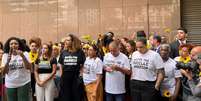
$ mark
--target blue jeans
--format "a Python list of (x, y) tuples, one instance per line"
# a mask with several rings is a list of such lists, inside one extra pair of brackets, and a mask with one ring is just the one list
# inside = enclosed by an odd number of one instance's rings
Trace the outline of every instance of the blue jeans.
[(114, 94), (106, 93), (106, 101), (125, 101), (125, 94)]

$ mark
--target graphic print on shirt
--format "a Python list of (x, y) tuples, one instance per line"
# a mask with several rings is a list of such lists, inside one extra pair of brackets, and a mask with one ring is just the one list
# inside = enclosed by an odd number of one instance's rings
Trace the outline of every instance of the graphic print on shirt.
[(85, 63), (84, 66), (85, 67), (83, 72), (87, 74), (94, 73), (96, 73), (95, 67), (96, 69), (96, 67), (94, 63)]
[(9, 64), (9, 70), (13, 70), (22, 69), (23, 67), (23, 60), (21, 59), (16, 60), (18, 59), (13, 59), (15, 60), (11, 60)]
[(40, 60), (39, 64), (38, 64), (40, 69), (50, 69), (51, 68), (50, 63), (49, 61), (41, 60)]
[(118, 65), (116, 66), (123, 67), (124, 65), (124, 63), (122, 61), (118, 60), (115, 61), (115, 60), (106, 59), (104, 62), (105, 62), (105, 65), (109, 67), (113, 65)]
[(78, 57), (76, 56), (65, 56), (64, 59), (64, 65), (72, 65), (76, 66), (77, 65)]
[(134, 65), (131, 67), (135, 68), (144, 69), (149, 69), (148, 66), (149, 68), (149, 64), (150, 60), (148, 59), (138, 58), (136, 58), (131, 61), (133, 61), (132, 65)]

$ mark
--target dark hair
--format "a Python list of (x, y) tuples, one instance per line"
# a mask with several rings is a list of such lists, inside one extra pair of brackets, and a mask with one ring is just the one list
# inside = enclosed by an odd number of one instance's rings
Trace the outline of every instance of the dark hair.
[(0, 42), (0, 49), (3, 49), (3, 44), (4, 43)]
[(136, 42), (141, 42), (145, 45), (147, 45), (147, 39), (142, 37), (140, 38), (138, 38)]
[(25, 39), (21, 39), (21, 41), (25, 44), (26, 44), (26, 40)]
[(22, 43), (24, 43), (25, 47), (25, 51), (29, 52), (30, 50), (29, 46), (26, 44), (26, 40), (25, 39), (21, 39)]
[(181, 30), (185, 32), (186, 33), (187, 33), (187, 29), (186, 29), (182, 27), (181, 27), (176, 30)]
[(25, 49), (25, 44), (22, 42), (20, 38), (14, 37), (10, 37), (5, 43), (4, 47), (4, 51), (5, 53), (9, 53), (10, 49), (10, 41), (12, 40), (16, 40), (19, 44), (19, 48), (18, 49), (24, 52), (26, 48)]
[(137, 31), (137, 37), (146, 37), (146, 35), (144, 31), (145, 30), (139, 30), (141, 31)]
[(106, 35), (111, 34), (111, 37), (114, 37), (114, 33), (110, 31), (111, 32), (107, 32)]
[(102, 45), (106, 47), (107, 46), (113, 41), (112, 37), (107, 36), (109, 35), (104, 35), (102, 40), (100, 41), (102, 41)]
[(152, 38), (158, 41), (157, 42), (161, 43), (161, 39), (162, 41), (161, 36), (157, 35), (156, 35)]
[(136, 43), (132, 40), (128, 40), (128, 44), (130, 44), (134, 49), (135, 51), (136, 49)]
[(96, 52), (96, 56), (100, 58), (102, 60), (103, 59), (103, 55), (99, 49), (99, 47), (97, 45), (93, 44), (91, 45), (90, 45)]

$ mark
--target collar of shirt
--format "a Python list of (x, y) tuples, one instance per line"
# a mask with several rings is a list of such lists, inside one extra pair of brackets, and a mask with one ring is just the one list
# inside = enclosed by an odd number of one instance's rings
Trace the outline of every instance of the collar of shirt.
[(180, 44), (186, 44), (186, 38), (184, 41), (178, 40)]

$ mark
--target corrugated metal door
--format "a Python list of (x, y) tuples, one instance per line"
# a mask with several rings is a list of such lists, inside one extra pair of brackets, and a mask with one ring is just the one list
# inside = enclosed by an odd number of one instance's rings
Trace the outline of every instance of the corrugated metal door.
[(182, 26), (186, 28), (187, 28), (188, 32), (188, 38), (189, 42), (196, 44), (200, 44), (201, 46), (201, 0), (181, 0), (181, 12)]

